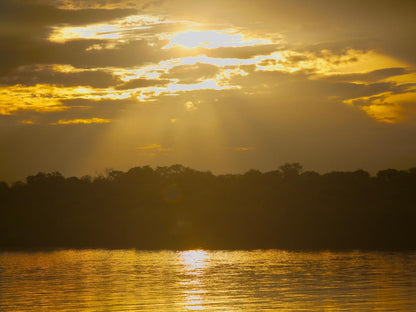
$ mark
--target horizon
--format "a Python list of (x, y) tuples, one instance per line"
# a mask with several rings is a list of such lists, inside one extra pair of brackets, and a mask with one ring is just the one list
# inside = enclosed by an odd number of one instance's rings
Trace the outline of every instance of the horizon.
[(149, 166), (151, 165), (134, 166), (123, 170), (116, 168), (106, 168), (100, 171), (96, 171), (93, 173), (88, 173), (77, 175), (69, 175), (57, 170), (32, 172), (18, 180), (10, 180), (10, 181), (0, 178), (0, 183), (4, 182), (10, 186), (18, 182), (25, 182), (28, 177), (32, 177), (41, 174), (52, 174), (59, 173), (62, 177), (66, 179), (74, 177), (80, 179), (84, 177), (88, 177), (92, 179), (103, 177), (108, 179), (108, 174), (112, 172), (120, 172), (124, 174), (128, 173), (131, 169), (148, 167), (152, 169), (152, 171), (156, 171), (160, 168), (169, 168), (175, 166), (180, 166), (186, 169), (202, 173), (209, 173), (216, 177), (220, 176), (233, 175), (238, 176), (254, 171), (258, 172), (262, 174), (273, 172), (282, 172), (282, 167), (286, 165), (300, 165), (299, 174), (313, 172), (322, 176), (323, 175), (334, 173), (353, 173), (359, 171), (363, 171), (369, 174), (369, 177), (377, 177), (378, 173), (383, 171), (392, 170), (399, 172), (408, 172), (413, 169), (416, 169), (416, 166), (405, 168), (385, 168), (374, 171), (367, 170), (364, 168), (358, 168), (351, 170), (340, 170), (318, 171), (313, 169), (305, 168), (299, 162), (287, 162), (275, 168), (272, 168), (268, 170), (262, 170), (255, 168), (251, 168), (247, 170), (239, 172), (217, 172), (207, 169), (200, 169), (194, 168), (180, 164), (172, 164), (160, 166)]

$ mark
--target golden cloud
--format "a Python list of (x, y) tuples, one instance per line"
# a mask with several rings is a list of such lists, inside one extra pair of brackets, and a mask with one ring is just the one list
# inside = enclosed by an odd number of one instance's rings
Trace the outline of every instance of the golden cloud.
[(33, 125), (37, 123), (36, 122), (31, 120), (21, 120), (20, 123), (29, 125)]
[(60, 89), (54, 86), (46, 85), (39, 85), (27, 87), (19, 85), (8, 87), (0, 87), (0, 115), (11, 115), (18, 111), (27, 110), (39, 112), (43, 112), (62, 111), (68, 109), (59, 101), (64, 98), (65, 98)]
[(251, 146), (247, 146), (249, 147), (235, 147), (231, 149), (238, 152), (251, 151), (249, 150), (254, 150), (255, 148)]
[(380, 122), (395, 123), (403, 122), (407, 117), (407, 112), (412, 109), (412, 108), (416, 102), (416, 88), (408, 90), (410, 92), (395, 94), (391, 92), (386, 92), (371, 96), (349, 99), (344, 101), (345, 104), (358, 107), (364, 111), (370, 116)]
[(69, 109), (70, 108), (62, 104), (61, 100), (80, 99), (98, 100), (105, 99), (110, 99), (115, 100), (128, 98), (132, 96), (131, 92), (118, 91), (108, 88), (74, 87), (61, 87), (56, 85), (44, 84), (38, 84), (33, 86), (27, 86), (17, 85), (0, 87), (0, 115), (11, 115), (19, 111), (52, 112), (57, 112)]
[(166, 148), (159, 144), (153, 143), (153, 144), (137, 147), (137, 149), (141, 152), (137, 154), (140, 156), (156, 156), (162, 154), (166, 154), (174, 150), (172, 149), (174, 148)]
[(92, 118), (88, 119), (76, 119), (64, 120), (60, 120), (54, 123), (51, 123), (51, 125), (61, 125), (80, 124), (98, 124), (109, 123), (112, 121), (109, 119), (95, 118)]
[(156, 149), (160, 149), (161, 147), (161, 145), (157, 144), (150, 144), (150, 145), (138, 147), (138, 149), (143, 150)]

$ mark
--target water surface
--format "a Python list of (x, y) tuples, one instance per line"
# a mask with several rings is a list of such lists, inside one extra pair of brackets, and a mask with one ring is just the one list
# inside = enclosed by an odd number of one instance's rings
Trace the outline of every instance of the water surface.
[(211, 311), (416, 311), (416, 253), (344, 252), (291, 252), (275, 250), (237, 251), (177, 251), (95, 250), (61, 250), (63, 251), (33, 253), (13, 252), (0, 253), (0, 311)]

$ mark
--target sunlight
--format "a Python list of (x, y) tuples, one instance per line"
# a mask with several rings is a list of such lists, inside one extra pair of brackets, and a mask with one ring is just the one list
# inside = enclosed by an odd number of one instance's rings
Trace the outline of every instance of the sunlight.
[(203, 306), (204, 302), (205, 302), (203, 297), (201, 296), (206, 292), (203, 290), (187, 290), (189, 291), (184, 291), (184, 295), (185, 299), (184, 306), (187, 311), (198, 311), (205, 310), (205, 307)]
[(119, 34), (116, 31), (118, 30), (112, 25), (93, 25), (89, 26), (81, 27), (76, 27), (56, 28), (49, 38), (50, 41), (60, 43), (75, 39), (115, 39), (119, 38)]
[(172, 23), (168, 21), (163, 21), (156, 17), (143, 15), (131, 15), (110, 23), (92, 24), (81, 26), (55, 26), (51, 28), (53, 30), (48, 39), (49, 41), (61, 43), (71, 40), (78, 39), (106, 39), (104, 40), (118, 39), (124, 36), (126, 32), (134, 30), (137, 31), (149, 29), (153, 26), (163, 24)]
[(206, 302), (203, 295), (207, 292), (204, 288), (204, 284), (202, 280), (203, 275), (203, 271), (206, 267), (209, 259), (209, 255), (206, 251), (202, 250), (190, 250), (188, 251), (184, 251), (179, 253), (180, 258), (184, 266), (184, 272), (190, 277), (182, 284), (187, 287), (183, 292), (184, 300), (183, 304), (186, 311), (200, 311), (205, 309), (204, 305)]
[[(334, 72), (347, 73), (363, 73), (384, 68), (403, 67), (407, 67), (406, 63), (390, 56), (382, 54), (377, 51), (365, 51), (365, 52), (357, 50), (349, 49), (347, 51), (347, 55), (340, 57), (341, 61), (344, 56), (344, 61), (334, 66)], [(347, 62), (348, 56), (351, 61)]]
[(369, 116), (374, 118), (375, 119), (379, 122), (381, 122), (393, 124), (397, 123), (401, 121), (401, 117), (400, 114), (403, 111), (400, 106), (399, 106), (395, 104), (390, 104), (386, 104), (365, 106), (361, 107), (362, 110), (366, 112)]
[[(165, 94), (171, 95), (175, 95), (181, 92), (186, 92), (204, 90), (223, 90), (235, 88), (239, 88), (236, 86), (223, 86), (219, 85), (217, 80), (212, 79), (207, 80), (193, 84), (179, 84), (173, 83), (169, 84), (164, 88), (153, 87), (147, 88), (142, 88), (141, 93), (135, 97), (141, 101), (150, 101), (153, 99), (150, 97), (156, 97)], [(185, 104), (185, 109), (188, 111), (196, 110), (198, 108), (192, 103)]]
[(188, 250), (190, 251), (186, 251), (180, 252), (180, 257), (182, 261), (185, 266), (185, 270), (189, 272), (196, 272), (196, 275), (200, 275), (198, 274), (200, 270), (206, 267), (209, 256), (207, 252), (203, 250)]
[(194, 56), (182, 57), (159, 62), (158, 64), (153, 64), (141, 67), (141, 68), (126, 70), (118, 69), (114, 71), (114, 74), (121, 80), (125, 82), (136, 79), (156, 79), (161, 77), (161, 73), (167, 73), (172, 69), (178, 66), (191, 66), (201, 64), (213, 65), (220, 68), (223, 67), (233, 66), (238, 67), (233, 69), (229, 68), (223, 70), (220, 74), (220, 79), (229, 78), (236, 75), (246, 76), (249, 74), (237, 66), (250, 65), (254, 65), (271, 58), (268, 56), (261, 55), (251, 58), (246, 59), (234, 58), (221, 58), (209, 57), (203, 54), (200, 55)]
[(402, 75), (390, 77), (384, 80), (387, 82), (393, 82), (403, 84), (414, 84), (414, 83), (416, 80), (416, 74), (415, 72), (411, 72), (413, 73), (410, 73)]
[(190, 49), (200, 47), (212, 49), (223, 47), (238, 47), (251, 46), (261, 44), (267, 44), (271, 43), (270, 41), (263, 39), (246, 38), (244, 35), (235, 33), (234, 31), (217, 31), (213, 30), (197, 31), (192, 30), (188, 31), (182, 32), (176, 34), (170, 38), (170, 43), (163, 48), (166, 49), (178, 46)]
[(194, 84), (169, 84), (166, 89), (166, 91), (173, 93), (183, 91), (205, 90), (207, 89), (218, 90), (230, 89), (233, 86), (222, 86), (218, 85), (218, 82), (212, 79), (210, 79)]
[(345, 104), (358, 107), (370, 116), (380, 122), (391, 123), (398, 123), (404, 121), (406, 118), (406, 113), (412, 105), (416, 101), (415, 88), (410, 88), (407, 93), (395, 94), (391, 92), (386, 92), (374, 95), (350, 99), (343, 101)]
[(252, 65), (269, 57), (264, 56), (258, 56), (254, 58), (247, 59), (231, 58), (221, 58), (209, 57), (203, 54), (196, 56), (184, 57), (168, 60), (170, 61), (161, 62), (162, 68), (170, 69), (176, 66), (183, 65), (194, 65), (198, 63), (213, 65), (220, 67), (229, 66), (248, 65)]

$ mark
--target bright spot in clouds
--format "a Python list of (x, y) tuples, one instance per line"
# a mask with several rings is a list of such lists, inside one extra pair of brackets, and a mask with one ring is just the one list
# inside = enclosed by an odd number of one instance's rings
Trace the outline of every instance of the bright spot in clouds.
[(185, 104), (185, 110), (188, 111), (192, 111), (197, 109), (197, 108), (192, 101), (187, 101)]
[(241, 34), (236, 33), (231, 31), (225, 31), (205, 30), (203, 31), (188, 31), (179, 33), (170, 38), (170, 43), (164, 47), (165, 49), (170, 48), (175, 46), (179, 46), (192, 49), (192, 48), (201, 47), (212, 49), (223, 47), (240, 47), (256, 45), (261, 44), (268, 44), (272, 42), (264, 39), (260, 39), (246, 38)]
[(81, 26), (53, 26), (52, 29), (53, 30), (48, 39), (49, 41), (62, 43), (69, 40), (80, 39), (102, 39), (109, 40), (122, 38), (123, 33), (134, 30), (145, 30), (157, 25), (164, 24), (169, 22), (162, 21), (155, 17), (140, 15), (133, 15), (111, 22), (113, 23), (92, 24)]

